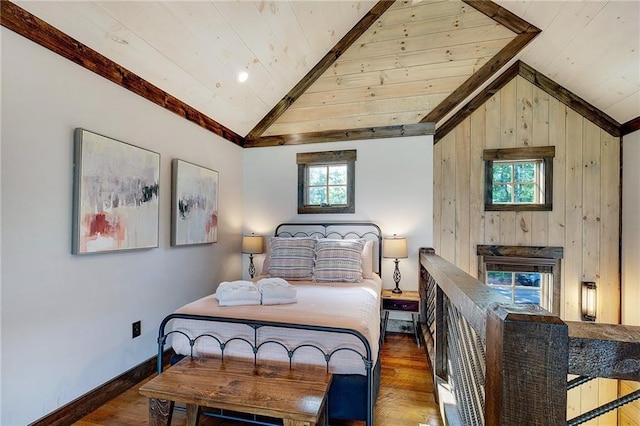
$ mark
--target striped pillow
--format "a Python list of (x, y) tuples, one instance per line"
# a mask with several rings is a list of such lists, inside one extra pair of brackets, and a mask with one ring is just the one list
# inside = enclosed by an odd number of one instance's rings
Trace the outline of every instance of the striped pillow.
[(321, 282), (361, 282), (363, 277), (362, 270), (362, 254), (365, 243), (365, 240), (347, 240), (321, 239), (317, 241), (316, 250), (316, 263), (313, 276), (314, 281)]
[(316, 239), (309, 237), (272, 237), (270, 241), (270, 247), (269, 266), (268, 271), (270, 276), (293, 280), (311, 280), (313, 272), (316, 241)]

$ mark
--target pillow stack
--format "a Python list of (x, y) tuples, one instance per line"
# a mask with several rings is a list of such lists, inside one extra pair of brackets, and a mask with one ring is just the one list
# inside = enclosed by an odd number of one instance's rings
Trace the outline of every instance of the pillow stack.
[(278, 277), (289, 280), (312, 280), (318, 282), (360, 282), (364, 278), (373, 278), (373, 241), (361, 239), (330, 239), (326, 238), (318, 239), (311, 237), (272, 237), (267, 252), (267, 257), (263, 265), (263, 273), (267, 272), (271, 277)]

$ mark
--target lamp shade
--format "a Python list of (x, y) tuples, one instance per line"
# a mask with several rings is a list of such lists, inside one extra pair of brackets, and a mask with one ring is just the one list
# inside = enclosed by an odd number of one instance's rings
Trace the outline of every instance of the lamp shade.
[(242, 241), (242, 253), (255, 254), (260, 254), (264, 252), (264, 236), (248, 235), (244, 235)]
[(408, 256), (407, 245), (406, 238), (402, 237), (397, 237), (394, 233), (393, 237), (384, 238), (383, 243), (383, 257), (388, 258), (407, 258)]

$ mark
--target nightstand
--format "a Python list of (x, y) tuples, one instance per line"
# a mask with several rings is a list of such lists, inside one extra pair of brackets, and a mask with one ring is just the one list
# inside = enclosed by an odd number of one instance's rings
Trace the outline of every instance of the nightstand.
[(419, 332), (418, 329), (417, 322), (420, 312), (420, 294), (416, 291), (404, 291), (399, 294), (394, 293), (390, 290), (384, 288), (381, 295), (382, 299), (382, 309), (384, 314), (382, 332), (382, 338), (383, 342), (386, 332), (388, 319), (390, 311), (405, 312), (411, 313), (416, 341), (417, 345), (420, 346)]

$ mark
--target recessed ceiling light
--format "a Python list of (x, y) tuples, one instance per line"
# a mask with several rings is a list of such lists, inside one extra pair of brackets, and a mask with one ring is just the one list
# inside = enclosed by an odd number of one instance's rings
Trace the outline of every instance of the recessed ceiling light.
[(242, 71), (240, 72), (239, 72), (237, 77), (238, 81), (238, 82), (243, 83), (247, 81), (249, 76), (247, 71)]

